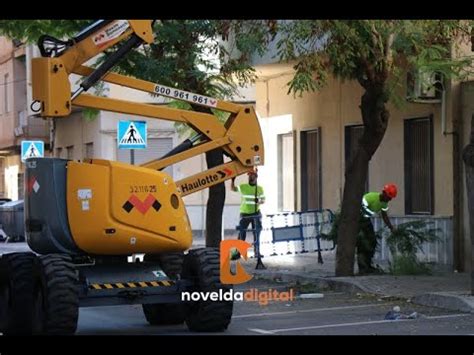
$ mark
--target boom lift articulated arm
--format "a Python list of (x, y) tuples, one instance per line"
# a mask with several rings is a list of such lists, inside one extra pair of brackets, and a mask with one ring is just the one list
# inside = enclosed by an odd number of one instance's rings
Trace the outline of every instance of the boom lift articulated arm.
[[(225, 331), (232, 320), (233, 300), (210, 304), (206, 301), (183, 300), (183, 293), (213, 290), (227, 292), (229, 288), (220, 277), (221, 261), (220, 252), (214, 247), (192, 250), (193, 232), (183, 196), (220, 183), (263, 163), (264, 151), (260, 127), (253, 108), (239, 105), (110, 72), (120, 59), (139, 45), (153, 42), (152, 20), (102, 20), (96, 22), (71, 39), (65, 41), (44, 35), (38, 43), (43, 57), (32, 59), (33, 94), (40, 116), (60, 119), (70, 115), (73, 106), (91, 108), (185, 123), (197, 132), (162, 158), (137, 166), (101, 159), (88, 159), (82, 162), (67, 159), (30, 157), (25, 162), (25, 232), (28, 245), (34, 253), (18, 253), (0, 256), (0, 308), (5, 309), (7, 316), (0, 329), (5, 334), (30, 334), (37, 331), (48, 334), (72, 334), (77, 329), (78, 307), (141, 304), (147, 321), (151, 324), (187, 324), (190, 330), (204, 332)], [(194, 109), (198, 105), (231, 113), (224, 125), (212, 114), (96, 96), (86, 93), (99, 80), (191, 103)], [(167, 173), (160, 170), (170, 165), (220, 147), (229, 158), (229, 162), (176, 182)], [(84, 66), (86, 62), (108, 49), (119, 47), (95, 68)], [(71, 91), (70, 74), (81, 75), (83, 79), (77, 90)], [(128, 257), (144, 253), (143, 262), (128, 262)], [(8, 300), (2, 298), (4, 290), (8, 291)], [(21, 285), (36, 285), (29, 288)]]
[[(115, 112), (136, 115), (185, 123), (198, 133), (197, 135), (185, 141), (163, 157), (143, 164), (142, 167), (159, 170), (194, 156), (219, 148), (231, 159), (229, 162), (186, 178), (176, 182), (182, 196), (193, 193), (217, 184), (248, 171), (254, 166), (264, 164), (264, 149), (261, 131), (256, 114), (253, 107), (240, 105), (142, 80), (109, 72), (128, 52), (144, 43), (153, 43), (152, 20), (99, 20), (68, 41), (61, 41), (48, 36), (40, 37), (39, 46), (43, 57), (33, 59), (32, 65), (33, 79), (33, 100), (40, 102), (40, 116), (45, 117), (65, 117), (70, 114), (73, 106), (86, 107)], [(154, 94), (230, 113), (228, 120), (224, 124), (220, 123), (214, 115), (187, 110), (175, 109), (168, 107), (97, 96), (85, 93), (100, 80)], [(83, 65), (87, 61), (123, 41), (125, 42), (116, 51), (107, 57), (101, 65), (94, 69)], [(76, 92), (71, 92), (70, 74), (77, 74), (85, 77)]]

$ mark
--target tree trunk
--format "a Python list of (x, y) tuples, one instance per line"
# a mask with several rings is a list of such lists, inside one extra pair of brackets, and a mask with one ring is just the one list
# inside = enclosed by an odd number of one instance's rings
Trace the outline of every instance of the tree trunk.
[(469, 144), (464, 148), (463, 153), (463, 159), (465, 164), (466, 172), (466, 182), (468, 202), (469, 220), (470, 231), (471, 247), (471, 295), (474, 295), (474, 114), (471, 119), (471, 132)]
[[(220, 183), (209, 188), (209, 195), (206, 212), (206, 232), (205, 236), (206, 240), (206, 247), (219, 247), (222, 237), (222, 219), (226, 193), (225, 185), (224, 183)], [(211, 168), (224, 163), (223, 153), (222, 149), (216, 149), (206, 153), (206, 160), (208, 168)]]
[(349, 164), (345, 173), (345, 183), (337, 239), (336, 268), (336, 276), (352, 276), (354, 267), (356, 240), (359, 228), (359, 222), (361, 203), (367, 178), (368, 165), (370, 160), (380, 144), (384, 136), (388, 122), (389, 114), (385, 106), (387, 99), (383, 85), (376, 85), (367, 88), (361, 99), (361, 105), (360, 107), (364, 124), (364, 131), (359, 143), (355, 155)]
[[(219, 247), (222, 239), (222, 219), (226, 193), (225, 183), (220, 183), (209, 188), (209, 194), (206, 211), (206, 220), (205, 243), (206, 247)], [(207, 168), (209, 169), (224, 163), (223, 149), (216, 149), (206, 153), (206, 158)], [(196, 105), (191, 105), (194, 111), (201, 112), (209, 114), (213, 114), (209, 108)]]

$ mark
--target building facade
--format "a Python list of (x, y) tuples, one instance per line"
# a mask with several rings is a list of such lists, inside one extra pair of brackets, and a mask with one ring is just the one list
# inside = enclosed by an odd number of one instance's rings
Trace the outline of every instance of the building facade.
[[(259, 75), (256, 85), (256, 104), (265, 134), (266, 151), (276, 153), (266, 159), (266, 165), (261, 168), (263, 181), (267, 188), (269, 209), (280, 211), (305, 211), (323, 209), (338, 210), (341, 205), (345, 180), (345, 168), (357, 146), (358, 140), (362, 133), (362, 120), (359, 106), (363, 90), (357, 82), (339, 80), (331, 78), (322, 90), (297, 97), (287, 94), (287, 84), (293, 76), (292, 66), (284, 64), (273, 63), (256, 65)], [(400, 107), (389, 103), (390, 119), (384, 139), (369, 164), (368, 179), (365, 191), (380, 191), (386, 183), (392, 182), (398, 185), (398, 196), (390, 204), (390, 215), (405, 220), (409, 218), (423, 218), (447, 226), (443, 231), (450, 238), (447, 264), (460, 271), (468, 269), (470, 264), (470, 243), (466, 213), (465, 191), (461, 190), (464, 183), (464, 176), (460, 168), (461, 151), (468, 136), (464, 126), (460, 125), (460, 121), (466, 122), (472, 114), (472, 83), (450, 82), (445, 86), (445, 97), (405, 101)], [(458, 140), (462, 135), (464, 142)]]
[(29, 106), (31, 102), (31, 81), (29, 75), (29, 62), (34, 49), (31, 45), (27, 46), (17, 41), (13, 41), (4, 37), (0, 37), (0, 160), (0, 197), (9, 198), (13, 200), (22, 199), (24, 195), (24, 167), (20, 155), (22, 140), (42, 140), (48, 149), (50, 135), (49, 122), (34, 115)]

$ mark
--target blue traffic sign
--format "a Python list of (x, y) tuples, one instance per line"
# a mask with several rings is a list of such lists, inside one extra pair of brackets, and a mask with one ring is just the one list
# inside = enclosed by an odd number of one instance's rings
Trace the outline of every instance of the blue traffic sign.
[(118, 121), (118, 148), (121, 149), (145, 149), (147, 146), (147, 123), (144, 121)]
[(40, 157), (40, 158), (44, 157), (44, 142), (42, 141), (22, 141), (21, 144), (21, 161), (24, 162), (29, 158), (36, 158)]

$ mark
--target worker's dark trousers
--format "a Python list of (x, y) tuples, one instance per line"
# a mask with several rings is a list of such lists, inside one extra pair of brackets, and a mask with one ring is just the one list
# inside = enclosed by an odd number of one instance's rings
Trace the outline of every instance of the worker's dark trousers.
[(377, 240), (373, 225), (370, 218), (364, 217), (362, 214), (359, 221), (359, 232), (357, 238), (357, 260), (359, 269), (359, 273), (368, 273), (374, 269), (372, 265), (372, 260), (375, 253), (377, 244)]
[(257, 239), (256, 231), (257, 229), (261, 230), (261, 214), (262, 213), (258, 212), (257, 213), (249, 214), (240, 213), (239, 234), (239, 240), (241, 240), (245, 241), (246, 239), (246, 235), (247, 229), (250, 223), (252, 225), (252, 229), (254, 236), (254, 243)]

